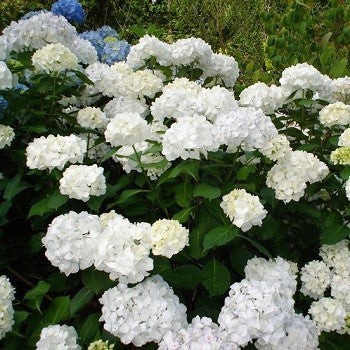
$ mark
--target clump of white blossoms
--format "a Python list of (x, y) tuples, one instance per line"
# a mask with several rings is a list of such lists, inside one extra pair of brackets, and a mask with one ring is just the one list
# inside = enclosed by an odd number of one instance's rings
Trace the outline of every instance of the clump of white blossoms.
[(32, 62), (37, 71), (49, 73), (54, 72), (63, 72), (67, 70), (78, 70), (78, 59), (74, 53), (70, 52), (72, 51), (59, 42), (54, 44), (49, 44), (41, 49), (37, 50), (32, 57)]
[(104, 175), (103, 176), (104, 169), (95, 164), (90, 166), (86, 165), (71, 165), (65, 170), (61, 179), (60, 180), (60, 185), (59, 187), (61, 194), (67, 195), (71, 198), (81, 200), (85, 202), (89, 200), (91, 196), (100, 196), (106, 193), (106, 181)]
[(0, 124), (0, 149), (2, 149), (6, 146), (10, 146), (11, 143), (15, 136), (14, 129), (9, 126), (7, 126)]
[(136, 346), (140, 347), (148, 342), (160, 343), (165, 333), (171, 330), (175, 331), (187, 326), (186, 316), (186, 307), (179, 302), (179, 298), (175, 295), (172, 289), (158, 274), (147, 279), (133, 287), (129, 289), (126, 284), (121, 284), (106, 291), (99, 300), (102, 305), (102, 315), (100, 321), (104, 321), (104, 329), (120, 339), (123, 344), (127, 344), (132, 343)]
[(114, 118), (117, 114), (124, 113), (136, 113), (144, 117), (149, 113), (149, 109), (144, 99), (139, 99), (132, 96), (119, 96), (115, 97), (105, 105), (104, 110), (103, 110), (107, 118), (110, 119)]
[(310, 90), (314, 92), (318, 92), (326, 95), (330, 93), (331, 79), (327, 76), (320, 73), (316, 68), (311, 65), (307, 63), (299, 63), (295, 65), (287, 68), (282, 72), (282, 75), (279, 81), (282, 87), (289, 91), (289, 93), (299, 90)]
[(88, 349), (86, 350), (110, 350), (114, 349), (114, 344), (109, 344), (109, 341), (104, 341), (100, 339), (100, 340), (95, 341), (89, 344)]
[(152, 243), (152, 253), (155, 255), (161, 255), (170, 258), (175, 254), (179, 253), (189, 242), (189, 230), (181, 225), (177, 220), (172, 220), (162, 219), (153, 223), (150, 232)]
[(302, 286), (300, 290), (302, 293), (311, 297), (314, 299), (318, 299), (323, 297), (324, 293), (329, 286), (331, 281), (331, 277), (332, 275), (330, 270), (328, 266), (322, 261), (311, 261), (304, 266), (301, 270), (301, 276)]
[(278, 135), (277, 129), (272, 122), (270, 117), (266, 116), (261, 109), (257, 109), (250, 107), (242, 107), (232, 110), (228, 113), (217, 116), (214, 125), (220, 138), (221, 143), (228, 146), (227, 152), (236, 152), (238, 147), (240, 147), (246, 151), (251, 151), (262, 148), (267, 147), (270, 141)]
[(39, 350), (57, 349), (72, 350), (80, 350), (81, 346), (77, 343), (78, 335), (74, 327), (65, 325), (49, 325), (51, 326), (44, 327), (41, 331), (39, 340), (36, 344), (36, 349)]
[(327, 127), (330, 127), (338, 125), (349, 125), (350, 123), (350, 105), (347, 105), (342, 102), (335, 102), (324, 107), (319, 113), (319, 119), (322, 124)]
[(312, 303), (309, 312), (315, 322), (320, 330), (325, 332), (338, 331), (345, 327), (345, 320), (346, 312), (343, 304), (341, 300), (330, 298), (321, 298), (321, 299)]
[(146, 120), (142, 118), (139, 114), (135, 113), (131, 113), (125, 112), (126, 113), (121, 113), (112, 118), (108, 124), (105, 133), (105, 137), (107, 142), (116, 147), (129, 145), (130, 146), (138, 142), (144, 141), (150, 133), (150, 130)]
[(280, 134), (272, 138), (269, 142), (268, 141), (264, 147), (260, 148), (260, 152), (265, 156), (270, 159), (274, 161), (276, 161), (287, 156), (292, 150), (289, 143), (288, 138), (284, 135)]
[(151, 244), (150, 235), (150, 224), (146, 223), (141, 223), (133, 224), (127, 219), (119, 215), (111, 214), (109, 220), (105, 221), (103, 232), (99, 232), (94, 236), (96, 249), (94, 249), (94, 264), (97, 270), (108, 272), (112, 280), (119, 279), (120, 282), (127, 283), (134, 283), (142, 281), (149, 273), (153, 268), (153, 261), (150, 257)]
[(98, 216), (89, 214), (85, 212), (78, 213), (71, 211), (69, 213), (61, 215), (55, 218), (49, 226), (46, 235), (43, 237), (42, 242), (46, 249), (45, 255), (54, 267), (58, 267), (60, 271), (67, 275), (78, 272), (92, 266), (94, 259), (93, 252), (96, 247), (92, 244), (91, 235), (97, 236), (102, 229)]
[(107, 126), (108, 120), (105, 114), (101, 109), (94, 107), (87, 107), (80, 110), (79, 111), (77, 115), (77, 121), (81, 126), (85, 128), (98, 129), (103, 129)]
[(341, 135), (339, 138), (338, 146), (350, 147), (350, 128), (347, 128)]
[(340, 101), (345, 103), (349, 103), (350, 101), (350, 77), (346, 75), (346, 77), (339, 78), (332, 80), (332, 86), (331, 84), (332, 92), (332, 96), (336, 101)]
[(350, 146), (345, 146), (347, 147), (340, 147), (333, 151), (330, 156), (331, 161), (335, 164), (348, 165), (350, 165)]
[(2, 90), (11, 89), (14, 85), (15, 79), (10, 70), (7, 66), (5, 62), (1, 61), (0, 62), (0, 90)]
[(220, 206), (223, 210), (225, 214), (229, 217), (233, 224), (240, 228), (244, 232), (248, 231), (251, 227), (256, 225), (261, 226), (264, 218), (266, 217), (267, 213), (260, 201), (258, 196), (255, 196), (248, 193), (243, 189), (235, 189), (228, 194), (223, 197)]
[(348, 179), (345, 184), (345, 189), (346, 195), (348, 200), (350, 201), (350, 179)]
[(293, 200), (298, 201), (304, 194), (308, 182), (311, 184), (323, 180), (328, 175), (329, 171), (327, 166), (315, 156), (313, 154), (302, 151), (294, 151), (289, 153), (288, 157), (280, 158), (274, 166), (270, 170), (267, 175), (266, 184), (275, 191), (275, 197), (286, 202)]
[(215, 151), (220, 147), (219, 137), (216, 128), (202, 115), (194, 115), (192, 116), (184, 117), (175, 123), (172, 124), (170, 128), (166, 131), (163, 137), (163, 148), (162, 153), (170, 162), (180, 157), (185, 160), (189, 158), (194, 159), (199, 159), (202, 153), (205, 157), (209, 151)]
[(269, 87), (264, 82), (258, 82), (248, 87), (241, 92), (239, 102), (241, 106), (249, 107), (253, 107), (257, 109), (261, 108), (265, 114), (272, 114), (278, 109), (282, 107), (286, 99), (285, 93), (282, 88), (277, 86), (273, 85)]
[[(209, 318), (196, 316), (188, 326), (189, 327), (175, 331), (167, 331), (159, 345), (158, 350), (194, 350), (198, 349), (209, 350), (217, 350), (224, 349), (224, 343), (220, 336), (220, 331), (218, 325)], [(236, 349), (232, 343), (232, 347), (225, 349)]]
[(50, 135), (46, 137), (42, 136), (33, 140), (33, 141), (29, 143), (26, 149), (27, 165), (30, 169), (36, 169), (43, 170), (47, 169), (51, 170), (55, 168), (62, 170), (67, 163), (82, 163), (85, 154), (87, 150), (87, 142), (78, 136), (72, 135), (66, 136), (56, 135), (58, 136)]
[(12, 286), (8, 278), (3, 274), (0, 278), (0, 339), (4, 338), (5, 334), (10, 331), (11, 331), (14, 324), (15, 323), (14, 318), (14, 312), (12, 304), (15, 298), (14, 294), (16, 290)]

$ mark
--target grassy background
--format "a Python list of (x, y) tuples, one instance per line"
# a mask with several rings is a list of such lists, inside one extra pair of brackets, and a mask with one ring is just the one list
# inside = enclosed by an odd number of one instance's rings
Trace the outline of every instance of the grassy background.
[[(87, 22), (80, 30), (95, 28), (107, 24), (118, 30), (124, 38), (133, 43), (141, 36), (146, 33), (155, 35), (171, 43), (178, 38), (193, 36), (200, 37), (212, 45), (214, 50), (234, 56), (239, 63), (241, 70), (240, 82), (248, 83), (259, 81), (274, 82), (281, 70), (287, 66), (299, 62), (308, 61), (324, 72), (336, 77), (348, 73), (348, 63), (347, 59), (350, 42), (350, 1), (342, 0), (216, 0), (157, 0), (153, 5), (151, 0), (81, 0), (87, 14)], [(2, 0), (0, 4), (0, 29), (27, 12), (44, 8), (49, 9), (54, 0)], [(320, 62), (320, 57), (326, 49), (325, 58)], [(324, 38), (325, 34), (328, 38), (325, 45)], [(349, 33), (342, 33), (348, 29)], [(343, 36), (340, 41), (338, 36)]]

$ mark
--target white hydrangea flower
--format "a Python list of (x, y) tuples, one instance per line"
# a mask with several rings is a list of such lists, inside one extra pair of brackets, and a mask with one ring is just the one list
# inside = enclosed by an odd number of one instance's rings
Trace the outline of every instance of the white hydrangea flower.
[[(196, 316), (188, 326), (189, 327), (175, 331), (170, 330), (166, 333), (159, 345), (158, 350), (223, 350), (225, 345), (223, 340), (220, 337), (220, 331), (218, 325), (209, 318)], [(238, 348), (233, 344), (229, 344), (232, 345), (229, 349), (233, 350)]]
[(142, 118), (140, 114), (136, 113), (127, 113), (121, 113), (112, 118), (108, 124), (106, 129), (105, 134), (106, 141), (110, 143), (113, 147), (130, 145), (131, 146), (136, 143), (144, 141), (150, 134), (150, 129), (148, 124), (146, 120)]
[(54, 267), (58, 267), (60, 271), (68, 275), (90, 267), (93, 263), (93, 251), (95, 247), (92, 243), (91, 235), (97, 236), (102, 230), (101, 224), (98, 216), (89, 214), (85, 212), (78, 213), (71, 211), (67, 214), (61, 215), (55, 218), (49, 226), (46, 235), (43, 237), (42, 242), (46, 249), (45, 255)]
[(273, 138), (268, 142), (266, 144), (263, 148), (260, 148), (260, 152), (265, 156), (270, 159), (274, 161), (276, 161), (285, 157), (292, 151), (288, 138), (284, 135), (280, 134)]
[(78, 59), (78, 61), (84, 64), (92, 64), (98, 61), (98, 57), (97, 53), (95, 49), (89, 41), (79, 37), (76, 37), (73, 44), (70, 48), (73, 54), (75, 54)]
[(299, 314), (295, 314), (287, 320), (283, 326), (284, 336), (276, 343), (272, 344), (272, 343), (262, 344), (258, 341), (254, 344), (258, 350), (318, 350), (318, 337), (320, 333), (315, 324), (308, 316), (304, 317), (303, 315)]
[(256, 110), (255, 108), (247, 107), (242, 107), (229, 112), (231, 113), (219, 115), (216, 119), (214, 124), (221, 138), (221, 143), (228, 146), (228, 151), (236, 151), (237, 147), (241, 147), (247, 151), (251, 151), (262, 148), (267, 147), (271, 140), (278, 135), (277, 130), (272, 122), (270, 117), (266, 116), (261, 110)]
[(46, 137), (42, 136), (40, 138), (36, 138), (31, 142), (28, 145), (26, 149), (27, 165), (30, 169), (36, 169), (43, 170), (47, 169), (51, 170), (55, 168), (62, 170), (67, 163), (82, 163), (85, 154), (87, 150), (87, 142), (81, 138), (75, 135), (64, 136), (58, 135), (56, 136), (50, 135)]
[(282, 88), (274, 85), (270, 87), (262, 82), (258, 82), (248, 87), (241, 92), (239, 102), (241, 106), (249, 107), (253, 107), (257, 109), (262, 109), (264, 113), (268, 114), (272, 114), (278, 109), (282, 107), (286, 99), (285, 93)]
[(285, 69), (282, 73), (282, 75), (279, 81), (282, 87), (289, 89), (290, 93), (300, 89), (303, 90), (311, 90), (314, 92), (320, 92), (323, 94), (329, 93), (328, 90), (330, 90), (331, 80), (328, 76), (322, 75), (316, 68), (311, 65), (307, 63), (299, 63)]
[(189, 244), (189, 230), (181, 225), (177, 220), (172, 220), (162, 219), (153, 223), (151, 229), (150, 233), (152, 242), (152, 253), (155, 255), (162, 255), (171, 258), (175, 254), (179, 253), (183, 248)]
[(1, 61), (0, 62), (0, 90), (3, 90), (10, 89), (14, 86), (15, 80), (15, 79), (5, 62)]
[(239, 75), (239, 69), (237, 61), (233, 57), (222, 54), (212, 54), (209, 60), (201, 67), (203, 70), (203, 74), (201, 78), (204, 79), (208, 77), (217, 77), (221, 78), (225, 86), (229, 88), (233, 87)]
[(323, 297), (326, 290), (329, 286), (331, 281), (332, 274), (328, 266), (322, 261), (316, 261), (316, 260), (307, 263), (301, 270), (301, 276), (302, 286), (300, 290), (304, 295), (307, 295), (314, 299), (319, 299)]
[(281, 296), (279, 292), (279, 285), (268, 283), (264, 281), (246, 280), (242, 280), (241, 282), (232, 284), (229, 295), (225, 300), (225, 303), (219, 315), (218, 320), (224, 339), (237, 345), (243, 347), (256, 338), (263, 339), (265, 343), (277, 343), (284, 335), (282, 326), (290, 316), (292, 312), (294, 303), (292, 298), (286, 298)]
[(350, 165), (350, 148), (349, 146), (347, 147), (340, 147), (333, 151), (332, 152), (330, 156), (330, 160), (335, 164), (348, 165)]
[(339, 139), (338, 145), (341, 146), (346, 147), (350, 147), (350, 128), (347, 128), (341, 135)]
[(293, 151), (285, 158), (280, 158), (274, 166), (270, 170), (267, 175), (266, 184), (275, 191), (275, 197), (286, 202), (293, 200), (298, 201), (304, 194), (308, 182), (312, 184), (316, 182), (321, 181), (328, 175), (329, 171), (328, 167), (313, 154), (302, 151)]
[(0, 37), (0, 61), (5, 61), (7, 57), (8, 53), (8, 49), (7, 44), (4, 38), (2, 37)]
[(331, 127), (337, 125), (349, 125), (350, 123), (350, 105), (346, 105), (342, 102), (335, 102), (324, 107), (319, 113), (319, 119), (322, 124), (327, 127)]
[(350, 77), (346, 75), (346, 77), (339, 78), (332, 80), (332, 86), (331, 84), (332, 92), (332, 96), (336, 101), (340, 101), (345, 103), (349, 103), (350, 101)]
[(106, 182), (105, 178), (103, 174), (104, 169), (95, 164), (90, 166), (86, 165), (71, 165), (65, 170), (61, 179), (60, 180), (60, 185), (59, 187), (61, 194), (67, 195), (71, 198), (81, 200), (85, 202), (89, 200), (91, 196), (100, 196), (105, 194), (106, 190)]
[(62, 72), (68, 70), (78, 70), (78, 60), (76, 55), (71, 52), (72, 51), (59, 42), (54, 44), (49, 44), (35, 52), (32, 57), (32, 62), (37, 71), (49, 73), (54, 72)]
[(108, 120), (105, 114), (100, 108), (92, 107), (85, 107), (87, 108), (80, 109), (77, 115), (77, 121), (81, 126), (85, 128), (98, 129), (103, 129), (107, 126)]
[(10, 146), (11, 143), (15, 136), (14, 129), (9, 126), (7, 126), (0, 124), (0, 149), (2, 149), (6, 146)]
[(78, 136), (85, 141), (86, 141), (87, 145), (87, 154), (86, 154), (89, 159), (96, 160), (101, 160), (111, 149), (110, 145), (105, 142), (102, 142), (98, 139), (100, 139), (99, 135), (92, 133), (87, 133), (85, 134), (79, 134)]
[(89, 344), (88, 349), (86, 350), (110, 350), (114, 349), (114, 344), (109, 344), (109, 341), (104, 341), (101, 339), (98, 340), (93, 342)]
[(170, 161), (174, 160), (180, 157), (183, 159), (199, 159), (202, 153), (205, 157), (209, 151), (215, 151), (220, 147), (219, 137), (216, 128), (201, 115), (192, 115), (194, 116), (184, 117), (175, 123), (173, 123), (169, 129), (165, 133), (163, 139), (163, 147), (162, 154)]
[(95, 244), (97, 248), (94, 252), (94, 264), (97, 270), (108, 272), (112, 280), (119, 279), (120, 282), (127, 283), (136, 283), (142, 281), (149, 273), (153, 268), (153, 260), (149, 257), (151, 248), (150, 231), (151, 224), (145, 223), (140, 223), (134, 224), (130, 223), (128, 219), (124, 218), (120, 215), (113, 214), (108, 220), (104, 222), (104, 228), (102, 232), (97, 234)]
[(333, 269), (335, 273), (343, 276), (350, 275), (350, 259), (349, 240), (345, 239), (333, 245), (322, 245), (320, 249), (320, 255), (328, 266)]
[(115, 210), (111, 210), (110, 212), (104, 213), (100, 215), (100, 222), (101, 224), (103, 229), (105, 229), (107, 227), (110, 220), (113, 220), (118, 217), (118, 218), (123, 219), (123, 216), (119, 214), (116, 213)]
[(350, 179), (348, 179), (345, 184), (345, 189), (347, 198), (350, 202)]
[(350, 311), (350, 274), (346, 275), (339, 274), (335, 274), (332, 279), (331, 282), (331, 296), (336, 299), (341, 300), (344, 304), (345, 307), (348, 312)]
[(206, 63), (208, 59), (210, 59), (213, 54), (211, 47), (203, 39), (198, 38), (190, 37), (192, 38), (180, 39), (178, 40), (170, 46), (172, 64), (176, 66), (185, 65), (189, 65), (193, 63), (198, 63), (202, 65)]
[(0, 339), (4, 338), (6, 333), (12, 330), (12, 328), (15, 322), (14, 319), (14, 311), (12, 303), (15, 299), (15, 290), (11, 284), (8, 278), (3, 274), (0, 278)]
[(258, 196), (255, 196), (248, 193), (243, 189), (235, 189), (228, 194), (223, 197), (220, 206), (223, 210), (225, 214), (229, 217), (233, 224), (240, 228), (244, 232), (248, 231), (251, 227), (256, 225), (261, 226), (262, 224), (262, 220), (266, 217), (267, 213), (260, 201)]
[(186, 326), (186, 307), (179, 302), (179, 298), (175, 295), (172, 289), (159, 275), (155, 275), (138, 284), (134, 287), (130, 288), (123, 284), (108, 290), (104, 293), (100, 299), (102, 305), (102, 316), (100, 320), (104, 322), (104, 329), (120, 339), (123, 344), (133, 343), (135, 346), (140, 347), (148, 342), (152, 342), (159, 343), (166, 332), (171, 330), (176, 331)]
[(65, 325), (49, 325), (51, 326), (44, 327), (41, 331), (39, 340), (36, 344), (36, 350), (80, 350), (81, 348), (77, 342), (78, 335), (74, 327)]
[(128, 55), (127, 59), (127, 63), (130, 67), (135, 68), (139, 68), (145, 65), (146, 60), (154, 57), (159, 64), (165, 66), (171, 65), (171, 56), (170, 45), (166, 43), (161, 41), (157, 38), (153, 36), (146, 35), (141, 38), (137, 44), (132, 46)]
[(292, 298), (296, 291), (297, 285), (296, 277), (297, 269), (295, 271), (294, 263), (289, 262), (279, 257), (273, 260), (268, 260), (261, 258), (254, 257), (248, 261), (246, 266), (244, 270), (246, 278), (245, 279), (249, 281), (264, 281), (267, 283), (272, 284), (279, 285), (279, 293), (284, 296), (288, 298)]
[(337, 331), (345, 327), (345, 319), (346, 313), (342, 301), (340, 300), (329, 298), (321, 298), (321, 299), (312, 303), (309, 312), (320, 331), (330, 332), (333, 331)]
[(149, 113), (149, 109), (145, 101), (146, 100), (141, 100), (136, 98), (132, 96), (117, 96), (106, 104), (104, 108), (104, 112), (109, 120), (113, 118), (118, 114), (123, 113), (136, 113), (144, 117)]

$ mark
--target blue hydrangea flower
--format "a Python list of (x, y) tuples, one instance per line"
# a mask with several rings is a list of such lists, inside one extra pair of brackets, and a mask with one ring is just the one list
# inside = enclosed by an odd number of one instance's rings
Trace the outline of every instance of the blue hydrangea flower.
[(9, 104), (7, 100), (2, 96), (0, 96), (0, 108), (4, 110), (7, 109)]
[(24, 91), (29, 89), (27, 85), (26, 87), (26, 85), (21, 83), (17, 83), (15, 87), (15, 89), (22, 90)]
[(86, 18), (85, 12), (81, 4), (76, 0), (58, 0), (52, 5), (51, 10), (55, 15), (60, 15), (65, 17), (68, 21), (79, 24), (80, 25), (84, 23)]
[(97, 52), (99, 60), (104, 63), (111, 65), (115, 62), (117, 62), (125, 60), (130, 50), (130, 44), (124, 40), (120, 40), (117, 31), (108, 26), (104, 26), (94, 31), (88, 31), (80, 34), (80, 37), (84, 39), (89, 41), (93, 45)]

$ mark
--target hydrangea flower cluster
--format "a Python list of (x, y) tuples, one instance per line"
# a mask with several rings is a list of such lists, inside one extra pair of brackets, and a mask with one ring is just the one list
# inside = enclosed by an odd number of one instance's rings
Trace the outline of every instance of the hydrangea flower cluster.
[(324, 107), (319, 113), (319, 117), (320, 121), (323, 125), (327, 127), (331, 127), (339, 125), (350, 125), (350, 106), (345, 104), (342, 102), (335, 102)]
[(64, 171), (63, 176), (60, 180), (60, 186), (59, 188), (61, 193), (69, 196), (69, 198), (73, 198), (81, 200), (85, 202), (89, 200), (91, 196), (100, 196), (106, 193), (106, 185), (105, 178), (103, 174), (104, 169), (95, 164), (90, 166), (86, 165), (71, 165)]
[(41, 331), (39, 340), (36, 344), (36, 349), (39, 350), (57, 349), (74, 350), (79, 350), (82, 348), (77, 344), (78, 335), (74, 327), (65, 325), (49, 325), (51, 326), (44, 327)]
[(11, 89), (15, 84), (15, 78), (12, 74), (6, 63), (2, 61), (0, 61), (0, 90), (2, 90)]
[(77, 121), (81, 126), (85, 128), (96, 129), (103, 129), (107, 126), (108, 120), (105, 114), (101, 109), (94, 107), (85, 107), (87, 108), (80, 109), (77, 115)]
[[(308, 263), (301, 269), (302, 293), (309, 296), (314, 299), (320, 299), (312, 303), (309, 312), (315, 322), (320, 330), (327, 332), (335, 331), (341, 334), (346, 333), (350, 334), (350, 328), (346, 321), (350, 313), (350, 257), (349, 240), (347, 239), (333, 245), (322, 245), (320, 251), (321, 261), (312, 261)], [(324, 296), (330, 286), (330, 297)]]
[(11, 143), (15, 136), (14, 129), (9, 126), (7, 126), (0, 124), (0, 149), (2, 149), (6, 147), (6, 146), (10, 146)]
[(186, 317), (186, 307), (179, 302), (179, 298), (175, 295), (171, 287), (158, 275), (151, 277), (131, 288), (123, 284), (117, 286), (106, 291), (99, 300), (102, 305), (102, 316), (100, 320), (104, 322), (104, 329), (120, 339), (125, 344), (133, 343), (134, 345), (139, 347), (149, 342), (160, 342), (162, 338), (167, 331), (180, 329), (187, 324)]
[(308, 182), (311, 184), (323, 180), (328, 175), (329, 171), (327, 166), (315, 156), (313, 154), (302, 151), (293, 151), (288, 154), (288, 157), (280, 158), (267, 174), (266, 184), (275, 191), (276, 198), (284, 201), (285, 202), (290, 202), (291, 200), (298, 201), (304, 194)]
[(76, 23), (80, 25), (84, 23), (86, 18), (85, 12), (81, 4), (76, 0), (59, 0), (54, 3), (53, 4), (51, 8), (51, 12), (56, 15), (64, 16), (69, 21), (73, 23)]
[(59, 136), (50, 135), (47, 137), (42, 136), (33, 140), (33, 141), (29, 143), (26, 150), (27, 162), (27, 166), (31, 169), (36, 169), (43, 170), (47, 169), (51, 170), (55, 168), (62, 170), (67, 163), (82, 163), (85, 154), (87, 150), (87, 142), (78, 136), (71, 134), (73, 135), (65, 136), (57, 135)]
[(109, 344), (109, 342), (108, 340), (104, 342), (104, 341), (100, 339), (100, 340), (95, 341), (90, 344), (89, 345), (87, 350), (110, 350), (114, 349), (114, 344)]
[(15, 298), (14, 294), (16, 290), (12, 286), (8, 278), (3, 274), (0, 278), (0, 339), (4, 338), (5, 334), (10, 331), (11, 331), (14, 324), (15, 323), (14, 318), (14, 310), (12, 304)]
[(256, 225), (261, 226), (262, 224), (262, 220), (266, 217), (267, 213), (263, 206), (259, 201), (259, 197), (252, 195), (248, 193), (243, 189), (235, 189), (228, 194), (222, 197), (222, 201), (220, 205), (226, 215), (229, 217), (233, 224), (240, 228), (244, 232), (248, 231), (251, 227)]

